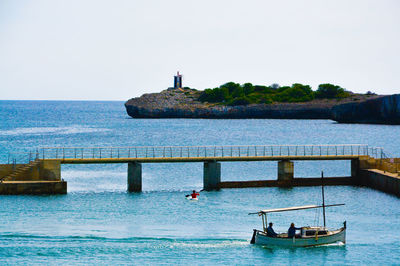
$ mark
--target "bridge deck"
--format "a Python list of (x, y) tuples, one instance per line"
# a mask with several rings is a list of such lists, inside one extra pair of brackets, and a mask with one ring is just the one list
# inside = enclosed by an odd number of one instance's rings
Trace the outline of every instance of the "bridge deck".
[(54, 159), (43, 159), (46, 161), (57, 161), (63, 164), (92, 164), (115, 163), (127, 163), (131, 162), (148, 163), (167, 163), (190, 162), (195, 162), (216, 161), (223, 162), (246, 161), (270, 161), (293, 160), (347, 160), (358, 159), (364, 155), (325, 155), (319, 156), (245, 156), (237, 157), (223, 156), (225, 157), (220, 156), (212, 157), (214, 156), (206, 157), (167, 157), (135, 158), (137, 157), (131, 158), (76, 158)]
[(354, 144), (344, 144), (339, 145), (277, 145), (259, 146), (255, 145), (249, 146), (152, 146), (148, 147), (144, 146), (138, 147), (49, 147), (37, 149), (28, 153), (20, 153), (10, 154), (8, 160), (8, 164), (28, 163), (36, 159), (45, 160), (55, 160), (65, 164), (82, 163), (80, 164), (99, 163), (146, 162), (151, 163), (174, 162), (191, 162), (214, 161), (265, 161), (288, 160), (349, 160), (358, 158), (361, 156), (370, 156), (375, 158), (384, 157), (384, 154), (381, 148), (373, 148), (366, 145)]

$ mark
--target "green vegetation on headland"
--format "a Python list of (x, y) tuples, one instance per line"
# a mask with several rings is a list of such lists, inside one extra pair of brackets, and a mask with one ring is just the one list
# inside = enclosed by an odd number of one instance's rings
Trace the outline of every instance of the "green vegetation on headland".
[(310, 86), (299, 84), (294, 84), (290, 86), (281, 87), (277, 84), (269, 86), (258, 86), (247, 83), (242, 85), (230, 82), (216, 88), (202, 91), (187, 87), (181, 88), (169, 88), (158, 93), (150, 93), (128, 100), (125, 105), (128, 114), (134, 118), (196, 118), (219, 119), (244, 119), (248, 118), (267, 119), (332, 119), (339, 122), (346, 123), (400, 124), (400, 94), (384, 96), (370, 92), (364, 93), (353, 93), (335, 85), (329, 84), (321, 84), (316, 91), (311, 90)]
[(210, 89), (205, 89), (200, 95), (198, 101), (234, 106), (238, 105), (259, 104), (263, 103), (268, 104), (275, 102), (307, 102), (316, 99), (341, 99), (352, 96), (352, 93), (339, 86), (327, 83), (319, 85), (317, 91), (313, 91), (310, 86), (296, 83), (291, 86), (284, 86), (280, 87), (277, 83), (270, 86), (254, 85), (250, 83), (240, 84), (232, 82), (229, 82), (216, 88)]

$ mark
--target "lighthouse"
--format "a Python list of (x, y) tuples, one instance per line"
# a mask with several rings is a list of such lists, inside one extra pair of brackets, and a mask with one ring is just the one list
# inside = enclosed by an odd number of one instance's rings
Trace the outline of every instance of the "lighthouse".
[(176, 76), (174, 76), (174, 89), (181, 89), (182, 87), (182, 75), (178, 73), (180, 72), (178, 71)]

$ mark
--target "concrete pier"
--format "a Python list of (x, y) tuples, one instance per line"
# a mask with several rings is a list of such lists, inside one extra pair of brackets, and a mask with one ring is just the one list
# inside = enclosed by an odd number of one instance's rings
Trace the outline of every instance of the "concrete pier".
[(352, 159), (351, 162), (351, 177), (354, 179), (358, 179), (359, 175), (360, 165), (360, 160), (358, 159)]
[(142, 190), (142, 167), (141, 163), (133, 162), (129, 163), (128, 164), (128, 176), (127, 180), (128, 184), (128, 192), (141, 192)]
[(39, 176), (47, 180), (61, 180), (61, 162), (59, 161), (41, 161), (39, 168)]
[(293, 179), (294, 175), (294, 163), (291, 161), (287, 160), (283, 160), (278, 162), (278, 181), (280, 181), (282, 183), (286, 183), (290, 184)]
[(32, 194), (36, 195), (45, 194), (67, 194), (67, 182), (61, 179), (61, 164), (60, 160), (44, 161), (35, 160), (30, 162), (27, 164), (4, 164), (0, 165), (0, 175), (1, 179), (0, 186), (0, 195), (15, 195)]
[[(203, 180), (203, 186), (205, 190), (217, 190), (221, 188), (228, 188), (273, 186), (284, 187), (321, 185), (320, 178), (294, 178), (294, 161), (346, 160), (351, 161), (351, 177), (326, 178), (324, 182), (331, 185), (365, 185), (398, 195), (400, 190), (397, 181), (400, 177), (400, 158), (387, 158), (381, 148), (372, 148), (365, 145), (350, 144), (348, 145), (290, 145), (250, 146), (205, 146), (123, 147), (98, 147), (80, 148), (50, 147), (37, 150), (34, 157), (29, 153), (28, 160), (24, 160), (25, 164), (17, 163), (17, 159), (9, 157), (8, 164), (0, 164), (0, 194), (21, 194), (34, 192), (40, 195), (40, 186), (43, 194), (53, 193), (64, 193), (67, 184), (61, 178), (61, 164), (102, 164), (119, 163), (128, 164), (127, 175), (127, 191), (132, 192), (142, 192), (142, 163), (166, 163), (183, 162), (204, 163)], [(221, 182), (221, 162), (249, 162), (252, 161), (278, 161), (277, 180), (231, 181)], [(25, 189), (21, 184), (25, 183)], [(379, 170), (384, 172), (373, 172)]]
[(0, 177), (6, 177), (5, 181), (9, 180), (10, 181), (38, 180), (57, 181), (61, 180), (61, 164), (60, 160), (42, 160), (40, 161), (35, 161), (28, 164), (17, 164), (14, 166), (11, 164), (0, 164)]
[[(276, 180), (254, 180), (250, 181), (223, 181), (219, 184), (221, 188), (242, 188), (263, 187), (283, 187), (287, 188), (289, 184)], [(350, 185), (354, 185), (354, 181), (352, 177), (328, 177), (323, 179), (324, 185), (329, 186)], [(322, 182), (321, 178), (293, 178), (289, 186), (321, 186)]]
[(400, 197), (400, 178), (398, 174), (396, 174), (376, 169), (367, 169), (363, 170), (360, 170), (360, 178), (359, 176), (360, 185), (363, 185), (375, 189), (388, 193), (393, 194)]
[(212, 190), (216, 190), (220, 189), (221, 177), (221, 164), (217, 162), (213, 161), (206, 161), (208, 162), (204, 162), (204, 166), (203, 181), (204, 190), (208, 191)]
[(63, 181), (64, 180), (54, 181), (35, 180), (33, 181), (5, 181), (0, 184), (0, 195), (42, 195), (63, 194), (67, 194), (67, 182)]

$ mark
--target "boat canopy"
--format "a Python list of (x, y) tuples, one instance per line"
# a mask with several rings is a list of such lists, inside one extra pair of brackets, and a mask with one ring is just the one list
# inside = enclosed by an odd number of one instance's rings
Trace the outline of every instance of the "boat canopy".
[(324, 205), (326, 206), (320, 205), (310, 205), (298, 206), (294, 207), (280, 208), (272, 209), (262, 210), (258, 212), (248, 214), (263, 214), (275, 212), (279, 212), (290, 211), (307, 209), (318, 208), (328, 207), (339, 206), (346, 205), (344, 204), (333, 204), (329, 205)]

